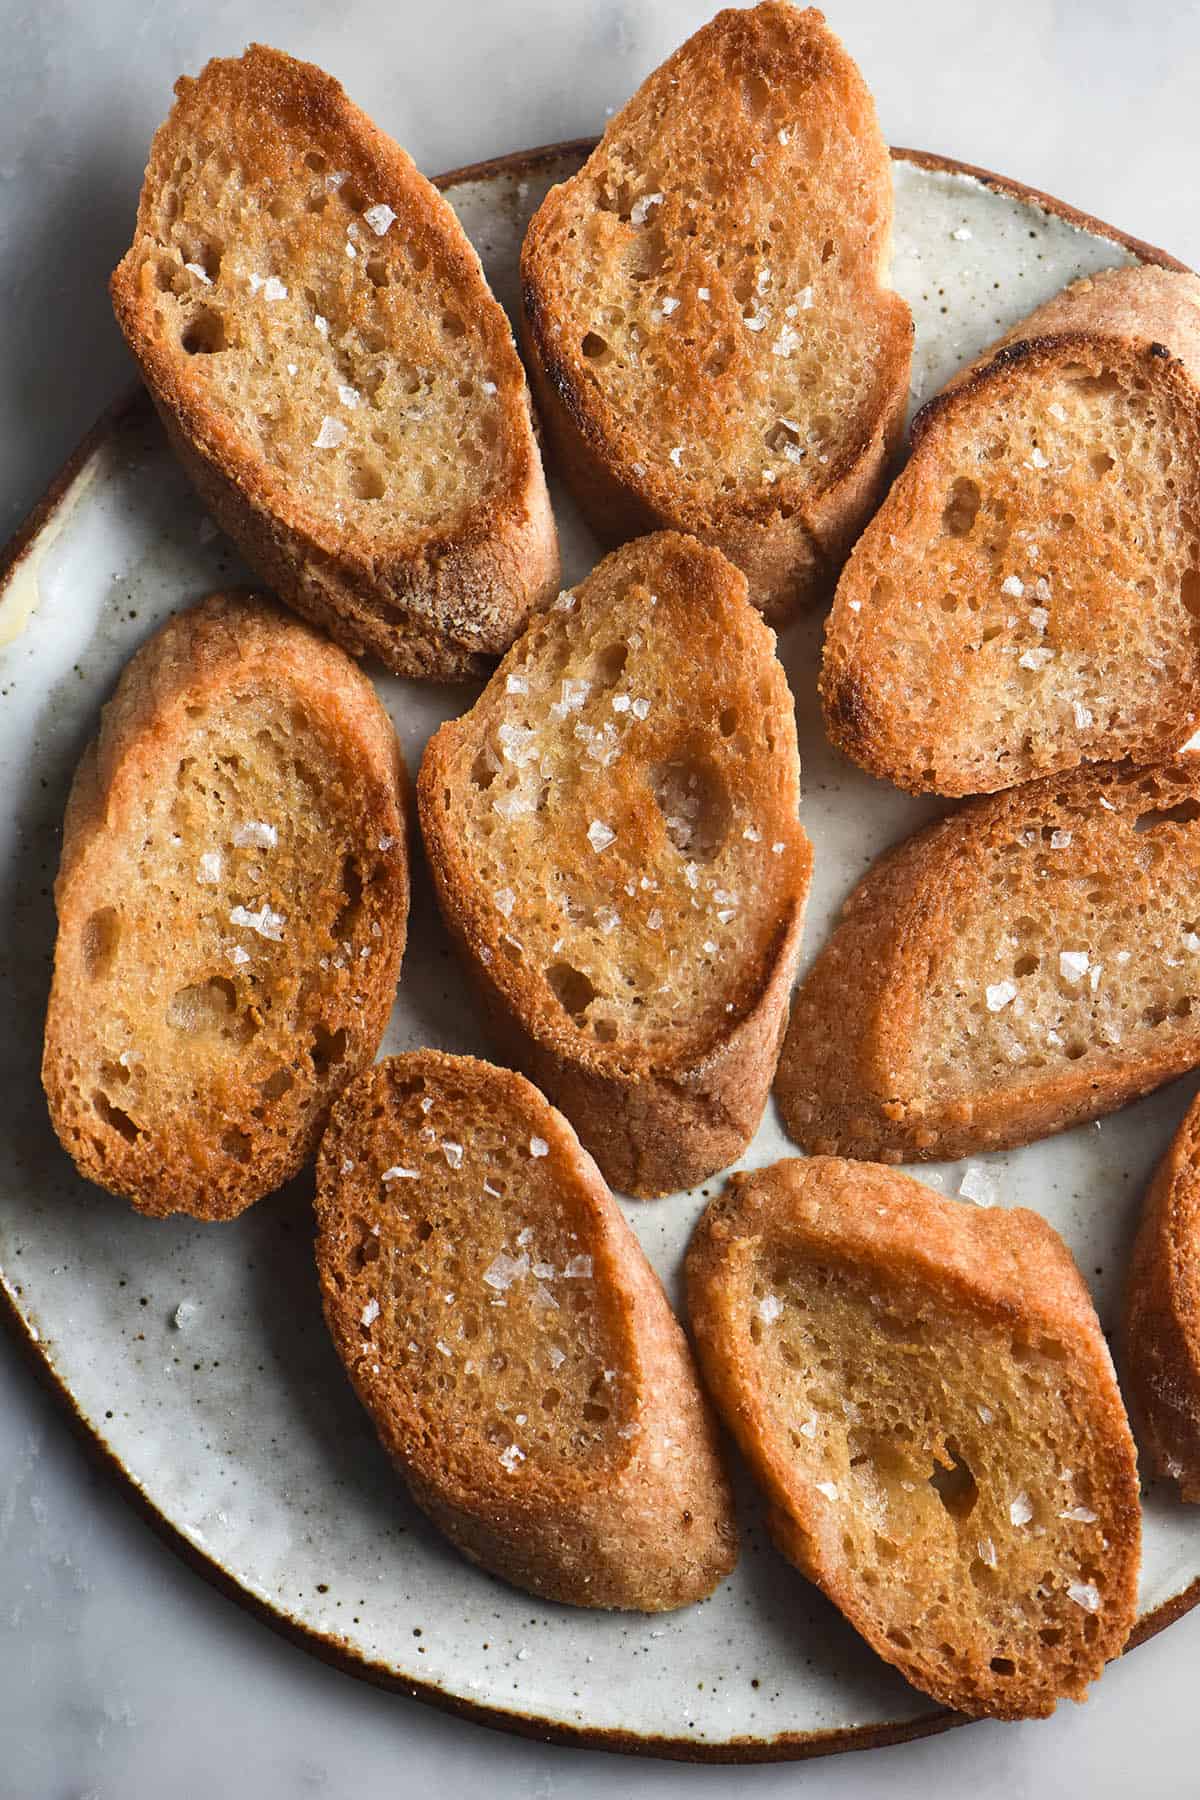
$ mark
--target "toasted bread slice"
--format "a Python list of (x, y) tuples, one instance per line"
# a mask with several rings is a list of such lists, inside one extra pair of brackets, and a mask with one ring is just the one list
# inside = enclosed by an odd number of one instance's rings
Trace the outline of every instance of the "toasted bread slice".
[(451, 209), (400, 148), (347, 100), (339, 84), (316, 68), (256, 44), (239, 59), (211, 61), (197, 80), (180, 79), (175, 107), (153, 141), (132, 245), (111, 280), (115, 312), (180, 458), (215, 516), (251, 564), (281, 597), (357, 654), (370, 649), (398, 674), (451, 679), (481, 675), (558, 585), (557, 540), (532, 426), (527, 390), (509, 326)]
[(854, 760), (905, 789), (955, 795), (992, 791), (1086, 762), (1123, 758), (1151, 764), (1175, 752), (1200, 722), (1200, 281), (1193, 274), (1141, 266), (1113, 271), (1076, 284), (1037, 311), (924, 408), (913, 425), (913, 455), (845, 566), (827, 628), (821, 686), (829, 735)]
[(184, 1212), (202, 1219), (229, 1219), (294, 1174), (313, 1153), (333, 1096), (374, 1056), (390, 1011), (405, 941), (408, 900), (405, 777), (393, 729), (368, 680), (339, 649), (265, 599), (218, 595), (167, 621), (128, 664), (76, 775), (67, 809), (55, 896), (59, 926), (45, 1037), (43, 1078), (55, 1129), (82, 1174), (155, 1216)]
[(774, 621), (829, 593), (847, 551), (878, 499), (907, 403), (912, 327), (907, 304), (887, 286), (893, 206), (890, 164), (869, 90), (819, 12), (768, 0), (750, 10), (723, 10), (660, 67), (610, 123), (598, 148), (575, 177), (550, 191), (530, 226), (522, 254), (523, 335), (539, 410), (560, 466), (594, 529), (610, 544), (667, 525), (720, 547), (748, 575), (752, 600)]
[(839, 925), (797, 991), (775, 1088), (787, 1131), (805, 1150), (892, 1162), (955, 1157), (1029, 1142), (1113, 1110), (1200, 1062), (1200, 757), (1189, 757), (1148, 770), (1103, 764), (966, 804), (882, 857), (850, 897)]
[(318, 1162), (317, 1257), (327, 1322), (356, 1391), (419, 1504), (467, 1556), (505, 1579), (544, 1597), (583, 1606), (662, 1612), (704, 1598), (729, 1571), (736, 1559), (736, 1527), (715, 1429), (686, 1340), (636, 1239), (568, 1122), (521, 1076), (474, 1059), (422, 1051), (384, 1061), (351, 1085), (334, 1108)]
[(811, 871), (811, 847), (797, 820), (799, 772), (792, 701), (770, 631), (747, 603), (745, 580), (719, 553), (674, 534), (656, 534), (615, 551), (519, 639), (471, 712), (443, 726), (427, 746), (417, 786), (421, 826), (444, 918), (481, 991), (499, 1043), (565, 1111), (612, 1185), (646, 1197), (694, 1184), (739, 1155), (759, 1123), (777, 1058)]
[(703, 1370), (720, 1411), (772, 1504), (771, 1527), (779, 1548), (836, 1603), (877, 1652), (922, 1690), (962, 1712), (1008, 1718), (1047, 1716), (1063, 1695), (1078, 1700), (1124, 1644), (1136, 1616), (1141, 1523), (1134, 1447), (1106, 1344), (1083, 1282), (1062, 1239), (1032, 1211), (979, 1211), (878, 1166), (820, 1158), (737, 1175), (701, 1219), (686, 1261), (690, 1317)]
[(1159, 1166), (1148, 1191), (1128, 1271), (1122, 1331), (1122, 1375), (1143, 1454), (1155, 1474), (1177, 1480), (1184, 1501), (1200, 1503), (1200, 1231), (1200, 1104), (1198, 1100), (1189, 1110)]

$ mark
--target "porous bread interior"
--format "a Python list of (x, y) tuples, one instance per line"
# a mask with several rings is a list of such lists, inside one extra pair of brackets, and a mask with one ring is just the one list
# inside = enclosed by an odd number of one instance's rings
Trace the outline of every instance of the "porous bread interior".
[(761, 1387), (772, 1430), (806, 1488), (826, 1484), (811, 1504), (830, 1506), (836, 1518), (838, 1551), (859, 1602), (901, 1663), (909, 1657), (959, 1693), (1012, 1679), (1015, 1686), (1072, 1692), (1081, 1651), (1098, 1633), (1106, 1588), (1105, 1534), (1113, 1529), (1090, 1477), (1097, 1455), (1087, 1427), (1089, 1405), (1062, 1343), (1046, 1332), (963, 1315), (932, 1285), (885, 1283), (848, 1263), (809, 1260), (779, 1246), (756, 1261), (746, 1301), (751, 1354), (763, 1364)]
[(911, 1047), (921, 1090), (944, 1096), (1024, 1083), (1030, 1076), (1070, 1065), (1159, 1055), (1171, 1039), (1194, 1040), (1200, 1025), (1200, 803), (1193, 795), (1186, 773), (1174, 791), (1167, 771), (1125, 774), (1109, 789), (1121, 812), (1058, 802), (1052, 791), (1033, 817), (972, 847), (967, 888), (955, 891), (956, 910), (920, 991)]
[(355, 831), (361, 786), (338, 750), (302, 707), (267, 684), (186, 708), (186, 729), (172, 739), (173, 767), (155, 762), (138, 781), (135, 833), (121, 842), (110, 834), (88, 887), (96, 903), (80, 929), (88, 1034), (66, 1048), (62, 1068), (85, 1126), (89, 1114), (132, 1144), (142, 1135), (175, 1147), (186, 1140), (218, 1170), (247, 1163), (273, 1137), (285, 1154), (346, 1078), (345, 1062), (358, 1005), (356, 994), (380, 938), (377, 846), (364, 846)]
[(592, 1228), (576, 1182), (564, 1178), (561, 1147), (539, 1136), (550, 1108), (526, 1109), (489, 1087), (471, 1087), (449, 1072), (389, 1079), (385, 1090), (337, 1140), (343, 1163), (328, 1174), (336, 1182), (333, 1213), (323, 1227), (340, 1304), (361, 1334), (358, 1377), (370, 1387), (377, 1407), (411, 1420), (453, 1467), (469, 1472), (494, 1464), (497, 1481), (520, 1480), (522, 1469), (577, 1470), (582, 1463), (597, 1469), (625, 1451), (634, 1431), (628, 1343), (592, 1262)]
[(495, 912), (499, 955), (544, 978), (547, 1003), (598, 1043), (680, 1044), (728, 1025), (739, 983), (748, 995), (796, 887), (798, 783), (791, 699), (765, 627), (735, 594), (715, 601), (687, 584), (689, 550), (669, 554), (633, 549), (612, 560), (527, 630), (477, 704), (442, 795), (478, 892)]
[(501, 401), (488, 343), (470, 296), (457, 301), (437, 235), (409, 202), (381, 237), (363, 215), (380, 201), (315, 146), (291, 155), (282, 135), (274, 152), (282, 171), (273, 178), (258, 166), (263, 147), (244, 158), (219, 118), (202, 115), (182, 138), (153, 197), (153, 239), (138, 238), (134, 250), (154, 271), (154, 332), (183, 361), (213, 413), (229, 421), (244, 446), (282, 476), (295, 498), (379, 543), (408, 542), (416, 528), (452, 529), (502, 485), (507, 472)]
[(637, 455), (663, 466), (703, 505), (734, 490), (821, 489), (838, 457), (870, 436), (882, 411), (880, 367), (898, 353), (898, 302), (877, 289), (889, 218), (887, 154), (855, 71), (853, 103), (844, 94), (846, 54), (823, 32), (811, 32), (795, 47), (790, 7), (746, 14), (740, 30), (762, 34), (758, 71), (732, 72), (720, 57), (697, 47), (676, 92), (660, 71), (610, 126), (600, 150), (573, 184), (572, 204), (556, 216), (539, 250), (566, 315), (553, 355), (568, 357), (576, 380), (596, 385)]
[[(950, 792), (982, 791), (1084, 757), (1116, 756), (1153, 738), (1165, 696), (1193, 682), (1200, 643), (1200, 595), (1194, 479), (1188, 473), (1200, 450), (1196, 424), (1171, 393), (1128, 359), (1062, 353), (1033, 376), (994, 381), (932, 425), (923, 480), (933, 490), (930, 505), (913, 523), (896, 524), (886, 511), (844, 587), (861, 606), (855, 655), (870, 705), (894, 712), (905, 777)], [(952, 683), (930, 679), (931, 658)]]

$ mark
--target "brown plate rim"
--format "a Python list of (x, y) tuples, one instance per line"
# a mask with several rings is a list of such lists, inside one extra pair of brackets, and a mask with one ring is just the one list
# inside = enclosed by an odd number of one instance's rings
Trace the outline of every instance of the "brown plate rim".
[[(574, 1725), (464, 1699), (433, 1683), (411, 1680), (354, 1650), (344, 1638), (318, 1631), (247, 1591), (220, 1563), (194, 1547), (146, 1494), (78, 1404), (50, 1358), (49, 1349), (33, 1337), (12, 1295), (0, 1284), (0, 1316), (45, 1387), (58, 1399), (84, 1445), (114, 1478), (139, 1515), (180, 1558), (226, 1596), (288, 1640), (348, 1674), (490, 1728), (540, 1741), (689, 1762), (736, 1764), (800, 1760), (917, 1740), (971, 1721), (964, 1716), (943, 1709), (908, 1721), (759, 1738), (739, 1737), (716, 1742)], [(123, 421), (151, 408), (148, 396), (139, 385), (112, 403), (84, 436), (0, 552), (0, 598), (91, 457)], [(1182, 272), (1189, 267), (1165, 251), (1022, 182), (934, 152), (893, 146), (891, 158), (923, 168), (969, 177), (1125, 248), (1143, 262)], [(505, 176), (525, 176), (573, 154), (586, 156), (599, 140), (588, 136), (509, 153), (457, 168), (431, 179), (438, 189)], [(1200, 1603), (1199, 1577), (1184, 1590), (1138, 1620), (1125, 1650), (1146, 1642)]]

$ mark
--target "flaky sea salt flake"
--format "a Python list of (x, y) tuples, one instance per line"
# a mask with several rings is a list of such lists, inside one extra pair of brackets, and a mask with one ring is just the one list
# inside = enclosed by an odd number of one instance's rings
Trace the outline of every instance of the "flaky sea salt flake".
[(630, 209), (630, 222), (634, 227), (639, 227), (645, 223), (651, 208), (662, 204), (665, 196), (661, 191), (639, 196)]
[(485, 1284), (499, 1292), (504, 1292), (516, 1281), (524, 1278), (530, 1271), (530, 1260), (527, 1253), (523, 1253), (519, 1258), (512, 1258), (503, 1252), (499, 1252), (481, 1278)]
[(347, 428), (343, 422), (329, 415), (325, 415), (318, 433), (313, 442), (313, 447), (320, 449), (328, 449), (340, 446), (347, 438)]
[(246, 821), (236, 828), (233, 835), (233, 842), (236, 847), (247, 848), (273, 849), (277, 847), (278, 835), (276, 826), (265, 821)]
[(286, 922), (285, 916), (272, 910), (268, 903), (264, 902), (259, 912), (255, 913), (240, 905), (234, 907), (230, 913), (229, 920), (231, 924), (251, 929), (262, 937), (276, 942), (281, 941), (283, 928)]
[(982, 1207), (989, 1207), (995, 1203), (997, 1196), (997, 1189), (994, 1176), (979, 1164), (968, 1163), (959, 1184), (959, 1194)]

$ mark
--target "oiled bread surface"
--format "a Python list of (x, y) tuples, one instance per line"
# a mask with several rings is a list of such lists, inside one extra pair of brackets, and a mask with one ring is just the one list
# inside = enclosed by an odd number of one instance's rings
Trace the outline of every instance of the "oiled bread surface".
[(907, 789), (955, 795), (997, 790), (1054, 770), (1127, 756), (1152, 763), (1177, 750), (1200, 723), (1200, 279), (1182, 271), (1139, 266), (1107, 272), (1068, 288), (1010, 331), (917, 416), (911, 459), (860, 539), (843, 573), (828, 625), (820, 685), (832, 740), (871, 771)]
[(736, 1176), (702, 1218), (688, 1256), (689, 1315), (704, 1372), (719, 1409), (772, 1504), (772, 1531), (783, 1552), (824, 1589), (875, 1649), (925, 1692), (962, 1711), (1008, 1718), (1047, 1715), (1063, 1695), (1079, 1700), (1124, 1643), (1136, 1615), (1140, 1520), (1134, 1448), (1106, 1344), (1084, 1285), (1064, 1244), (1039, 1216), (1021, 1209), (985, 1211), (939, 1196), (910, 1178), (877, 1166), (815, 1157)]
[(180, 79), (175, 107), (153, 141), (133, 242), (112, 280), (115, 310), (177, 451), (215, 515), (259, 574), (288, 603), (325, 626), (353, 651), (371, 650), (398, 673), (452, 679), (481, 674), (558, 585), (557, 541), (531, 422), (528, 394), (507, 321), (485, 281), (479, 260), (448, 205), (400, 148), (349, 101), (338, 84), (314, 66), (255, 44), (241, 58), (211, 61), (197, 79)]
[(1184, 1501), (1200, 1502), (1200, 1152), (1200, 1105), (1193, 1102), (1160, 1162), (1148, 1190), (1128, 1267), (1121, 1333), (1120, 1367), (1147, 1472), (1176, 1481)]
[(610, 543), (665, 525), (691, 532), (723, 549), (749, 576), (751, 599), (775, 620), (823, 595), (878, 498), (907, 400), (912, 328), (908, 305), (887, 286), (893, 206), (890, 161), (863, 77), (819, 13), (768, 0), (754, 9), (721, 11), (655, 71), (613, 120), (581, 172), (551, 191), (530, 225), (522, 255), (523, 329), (535, 394), (557, 460), (593, 527)]
[(1025, 1143), (1113, 1110), (1200, 1062), (1200, 758), (1190, 755), (1151, 768), (1098, 764), (966, 803), (882, 856), (847, 899), (840, 921), (797, 990), (775, 1086), (786, 1130), (805, 1150), (888, 1161), (952, 1158)]
[(422, 1051), (384, 1061), (351, 1085), (335, 1108), (318, 1163), (317, 1257), (327, 1322), (357, 1392), (420, 1505), (469, 1557), (518, 1586), (555, 1600), (595, 1607), (664, 1611), (703, 1598), (730, 1569), (736, 1556), (736, 1530), (712, 1415), (701, 1393), (691, 1355), (657, 1278), (598, 1172), (565, 1119), (521, 1076), (470, 1058)]
[(294, 1174), (313, 1152), (333, 1095), (374, 1055), (390, 1010), (405, 942), (408, 900), (405, 777), (393, 729), (370, 683), (341, 650), (264, 598), (217, 595), (167, 621), (128, 664), (76, 775), (67, 810), (56, 896), (59, 925), (42, 1072), (55, 1128), (82, 1173), (149, 1213), (229, 1218)]
[(811, 849), (797, 818), (799, 771), (792, 700), (770, 630), (747, 602), (745, 580), (720, 553), (677, 534), (660, 532), (615, 551), (521, 636), (472, 710), (442, 727), (426, 748), (418, 785), (421, 825), (442, 911), (480, 991), (501, 1047), (565, 1110), (613, 1187), (639, 1195), (660, 1194), (693, 1183), (735, 1159), (758, 1126), (777, 1055), (809, 881)]

